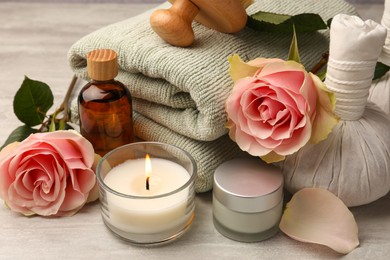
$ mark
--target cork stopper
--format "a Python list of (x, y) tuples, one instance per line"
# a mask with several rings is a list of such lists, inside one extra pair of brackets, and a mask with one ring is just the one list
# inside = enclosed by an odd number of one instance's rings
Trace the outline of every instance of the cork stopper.
[(88, 53), (87, 57), (87, 61), (88, 75), (91, 79), (99, 81), (113, 80), (117, 76), (118, 72), (118, 68), (117, 55), (115, 51), (108, 49), (98, 49)]

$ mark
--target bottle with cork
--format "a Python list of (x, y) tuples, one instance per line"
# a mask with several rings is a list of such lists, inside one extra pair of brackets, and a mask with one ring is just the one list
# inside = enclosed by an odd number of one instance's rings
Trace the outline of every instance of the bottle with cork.
[(108, 152), (122, 145), (130, 143), (134, 141), (132, 113), (132, 99), (129, 90), (120, 82), (114, 79), (118, 73), (118, 66), (117, 55), (115, 51), (107, 49), (98, 49), (88, 53), (87, 60), (88, 75), (91, 81), (82, 88), (78, 97), (78, 101), (80, 124), (80, 131), (83, 136), (91, 142), (94, 147), (96, 153), (103, 156)]

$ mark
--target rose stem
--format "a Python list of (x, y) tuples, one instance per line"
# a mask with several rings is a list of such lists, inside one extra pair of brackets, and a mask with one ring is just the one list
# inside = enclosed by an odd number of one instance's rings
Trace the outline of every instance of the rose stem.
[(69, 100), (70, 98), (72, 93), (78, 79), (76, 75), (74, 75), (68, 88), (67, 92), (63, 101), (59, 108), (57, 109), (56, 114), (57, 114), (63, 111), (63, 117), (60, 119), (63, 120), (65, 123), (68, 119)]
[(327, 64), (329, 56), (329, 52), (325, 52), (327, 53), (323, 53), (320, 61), (312, 68), (311, 72), (314, 74), (318, 73), (323, 67)]

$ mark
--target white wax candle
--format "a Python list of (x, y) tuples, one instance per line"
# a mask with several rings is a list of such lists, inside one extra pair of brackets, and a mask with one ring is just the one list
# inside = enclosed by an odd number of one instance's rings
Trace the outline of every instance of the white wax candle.
[(110, 170), (104, 179), (104, 183), (113, 190), (123, 194), (137, 196), (134, 198), (128, 198), (116, 195), (113, 193), (107, 193), (107, 202), (109, 214), (107, 221), (117, 228), (123, 231), (143, 234), (160, 232), (174, 228), (183, 224), (192, 216), (192, 211), (188, 212), (186, 208), (188, 199), (189, 189), (187, 188), (175, 193), (165, 196), (157, 198), (147, 198), (164, 194), (177, 190), (182, 186), (191, 178), (186, 169), (174, 162), (168, 160), (157, 158), (151, 158), (152, 171), (149, 182), (149, 190), (146, 189), (145, 164), (145, 159), (140, 159), (128, 160)]

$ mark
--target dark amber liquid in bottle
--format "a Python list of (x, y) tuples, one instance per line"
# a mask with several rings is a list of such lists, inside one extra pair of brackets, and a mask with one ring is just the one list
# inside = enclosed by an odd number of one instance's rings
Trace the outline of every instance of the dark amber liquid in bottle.
[(78, 98), (79, 105), (80, 127), (81, 134), (93, 144), (96, 153), (103, 156), (108, 152), (122, 145), (130, 143), (134, 141), (133, 127), (132, 122), (132, 106), (131, 95), (125, 86), (120, 82), (113, 80), (107, 81), (90, 81), (81, 91)]

